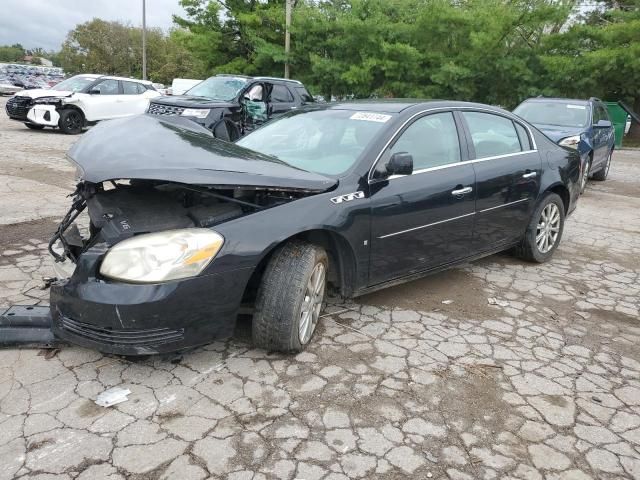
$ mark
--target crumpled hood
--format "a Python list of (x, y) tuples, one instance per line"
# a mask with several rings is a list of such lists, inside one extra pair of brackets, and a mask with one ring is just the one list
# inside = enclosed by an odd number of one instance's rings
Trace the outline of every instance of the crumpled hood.
[(69, 91), (62, 91), (47, 89), (29, 89), (18, 92), (18, 96), (34, 98), (51, 97), (66, 97), (71, 95), (75, 92)]
[(576, 135), (581, 135), (584, 131), (584, 129), (580, 127), (568, 127), (552, 125), (544, 124), (534, 124), (537, 128), (549, 138), (556, 143), (565, 138)]
[(86, 133), (68, 152), (68, 156), (82, 171), (82, 179), (94, 183), (118, 179), (140, 179), (165, 181), (206, 186), (270, 188), (291, 191), (325, 191), (337, 185), (337, 180), (293, 167), (275, 158), (214, 138), (210, 131), (187, 119), (177, 116), (158, 116), (146, 114), (110, 121), (104, 121)]
[(153, 99), (151, 103), (189, 108), (230, 108), (238, 105), (236, 103), (215, 100), (205, 97), (185, 95), (177, 95), (175, 96), (162, 96)]

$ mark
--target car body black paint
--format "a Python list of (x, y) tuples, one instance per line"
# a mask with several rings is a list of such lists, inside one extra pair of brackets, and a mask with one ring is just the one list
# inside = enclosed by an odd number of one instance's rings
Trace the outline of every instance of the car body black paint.
[[(338, 180), (292, 167), (273, 157), (249, 150), (232, 143), (215, 140), (210, 132), (187, 119), (175, 116), (164, 117), (145, 114), (103, 123), (85, 134), (69, 151), (68, 156), (81, 170), (84, 181), (96, 183), (117, 179), (138, 179), (168, 181), (180, 183), (213, 186), (240, 186), (269, 187), (293, 190), (326, 190), (335, 186)], [(138, 135), (127, 135), (135, 131)]]
[[(221, 223), (213, 228), (226, 239), (222, 249), (201, 275), (195, 278), (152, 285), (135, 285), (100, 278), (99, 264), (109, 247), (105, 243), (94, 245), (82, 254), (71, 279), (58, 281), (52, 288), (51, 306), (56, 334), (65, 339), (104, 351), (133, 355), (171, 351), (209, 342), (232, 331), (243, 294), (251, 276), (275, 248), (292, 237), (322, 239), (331, 256), (339, 289), (344, 296), (355, 296), (389, 285), (415, 278), (513, 246), (524, 233), (529, 216), (544, 193), (551, 190), (561, 193), (569, 213), (575, 208), (579, 193), (580, 160), (578, 154), (559, 147), (510, 112), (483, 105), (458, 102), (403, 102), (329, 104), (317, 107), (390, 113), (391, 117), (384, 129), (363, 151), (355, 165), (339, 178), (331, 189), (317, 190), (290, 201)], [(373, 165), (399, 129), (416, 116), (431, 112), (477, 110), (493, 113), (521, 123), (530, 133), (535, 148), (521, 154), (476, 162), (464, 128), (460, 136), (462, 164), (410, 176), (388, 179), (372, 179)], [(142, 338), (151, 327), (163, 327), (172, 330), (184, 329), (183, 340), (152, 345), (115, 343), (77, 334), (64, 327), (63, 318), (103, 328), (115, 336), (139, 330)], [(162, 172), (162, 151), (145, 142), (147, 153), (142, 155), (150, 163), (156, 158), (155, 175), (166, 181), (171, 179), (170, 170)], [(460, 198), (451, 195), (451, 190), (473, 181), (473, 194)], [(479, 212), (478, 205), (488, 209), (513, 200), (524, 200), (514, 209), (507, 207)], [(515, 178), (529, 170), (537, 172), (534, 180)], [(136, 130), (135, 141), (145, 138), (145, 131)], [(115, 172), (90, 178), (122, 177)], [(331, 200), (343, 196), (350, 200), (337, 203)], [(91, 168), (85, 165), (85, 175), (91, 175)], [(415, 228), (406, 235), (398, 232)], [(503, 210), (504, 217), (493, 214)]]

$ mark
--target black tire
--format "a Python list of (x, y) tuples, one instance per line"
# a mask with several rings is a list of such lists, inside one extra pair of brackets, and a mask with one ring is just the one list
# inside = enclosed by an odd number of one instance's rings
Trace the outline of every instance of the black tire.
[(592, 155), (590, 154), (587, 159), (584, 166), (584, 171), (583, 169), (580, 181), (581, 182), (580, 189), (580, 194), (583, 194), (586, 188), (590, 174), (590, 172), (592, 161)]
[[(553, 255), (561, 240), (563, 232), (565, 220), (565, 211), (564, 204), (560, 196), (554, 193), (547, 192), (537, 206), (532, 215), (526, 231), (520, 243), (515, 250), (516, 256), (528, 261), (539, 263), (543, 263), (549, 260)], [(548, 251), (543, 251), (537, 246), (536, 237), (539, 233), (538, 228), (544, 209), (552, 204), (557, 207), (559, 214), (559, 222), (557, 235), (551, 247)]]
[[(277, 250), (267, 265), (258, 290), (252, 328), (252, 336), (254, 345), (269, 351), (300, 352), (307, 346), (313, 335), (324, 300), (328, 263), (327, 254), (322, 248), (302, 241), (292, 241)], [(299, 330), (303, 304), (308, 285), (313, 274), (317, 272), (318, 265), (322, 265), (324, 272), (320, 302), (311, 333), (306, 341), (301, 340)]]
[(84, 126), (84, 118), (83, 114), (79, 111), (75, 109), (68, 108), (64, 109), (60, 112), (60, 118), (58, 124), (61, 131), (66, 134), (77, 134), (81, 133)]
[(606, 164), (597, 172), (592, 175), (592, 178), (597, 181), (604, 181), (607, 179), (612, 159), (613, 150), (612, 149), (609, 153)]
[(30, 129), (35, 130), (40, 130), (44, 129), (44, 126), (30, 123), (25, 123), (25, 126)]

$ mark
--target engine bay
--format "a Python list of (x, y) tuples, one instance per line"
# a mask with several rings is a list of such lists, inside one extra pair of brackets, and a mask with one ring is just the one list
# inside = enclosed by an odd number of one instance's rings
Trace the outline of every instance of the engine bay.
[[(60, 224), (49, 244), (49, 251), (57, 261), (64, 261), (67, 257), (75, 263), (79, 255), (94, 245), (104, 244), (108, 247), (135, 235), (184, 228), (209, 228), (224, 222), (248, 215), (257, 211), (286, 203), (309, 194), (268, 189), (244, 188), (218, 188), (145, 180), (106, 181), (100, 184), (80, 181), (74, 194), (71, 208)], [(79, 217), (86, 210), (88, 221), (82, 222)], [(58, 242), (62, 248), (53, 249)]]

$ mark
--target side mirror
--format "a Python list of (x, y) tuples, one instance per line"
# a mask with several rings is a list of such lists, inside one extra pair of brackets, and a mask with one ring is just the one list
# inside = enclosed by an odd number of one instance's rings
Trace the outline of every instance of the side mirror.
[(394, 175), (411, 175), (413, 172), (413, 159), (412, 155), (406, 152), (397, 152), (392, 155), (388, 162), (386, 166), (387, 173), (389, 176)]
[(594, 127), (599, 128), (609, 128), (612, 126), (612, 122), (608, 120), (600, 119), (594, 126)]
[(89, 94), (96, 95), (94, 94), (99, 94), (101, 93), (99, 89), (96, 88), (92, 88), (89, 92)]

